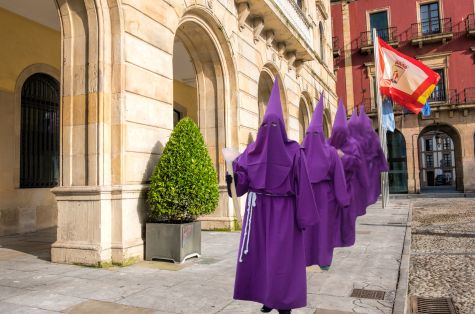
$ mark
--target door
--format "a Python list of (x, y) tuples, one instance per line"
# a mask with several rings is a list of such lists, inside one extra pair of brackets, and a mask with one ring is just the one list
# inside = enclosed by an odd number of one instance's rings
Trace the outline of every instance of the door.
[(370, 25), (371, 37), (372, 35), (372, 30), (375, 28), (377, 31), (378, 36), (384, 40), (384, 41), (388, 41), (390, 40), (389, 36), (388, 27), (388, 15), (387, 11), (379, 11), (381, 12), (371, 13), (370, 16)]
[(389, 181), (389, 189), (390, 193), (408, 193), (408, 176), (407, 169), (406, 146), (405, 140), (403, 135), (397, 130), (394, 132), (387, 132), (388, 159), (389, 167), (389, 171), (388, 175)]

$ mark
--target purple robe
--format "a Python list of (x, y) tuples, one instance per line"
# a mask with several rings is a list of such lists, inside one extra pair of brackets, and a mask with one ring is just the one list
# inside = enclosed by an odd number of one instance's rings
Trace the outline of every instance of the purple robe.
[(369, 193), (369, 204), (375, 204), (381, 192), (381, 172), (385, 172), (389, 170), (389, 166), (381, 146), (378, 134), (373, 130), (371, 119), (366, 114), (363, 105), (360, 110), (360, 115), (358, 119), (354, 119), (358, 121), (357, 128), (353, 127), (361, 138), (360, 142), (364, 152), (368, 167)]
[(352, 246), (355, 241), (355, 226), (357, 216), (363, 214), (366, 208), (367, 202), (367, 191), (364, 189), (368, 187), (368, 181), (365, 182), (366, 176), (366, 169), (360, 148), (355, 140), (351, 137), (347, 126), (345, 109), (341, 99), (340, 101), (336, 115), (331, 137), (329, 140), (330, 145), (341, 150), (344, 154), (341, 158), (345, 174), (348, 194), (350, 195), (350, 206), (343, 208), (339, 208), (337, 216), (337, 220), (341, 221), (341, 226), (334, 238), (334, 243), (335, 247), (341, 247)]
[(319, 222), (315, 225), (306, 229), (304, 233), (307, 266), (315, 265), (328, 266), (332, 263), (334, 244), (335, 232), (341, 228), (341, 221), (337, 221), (338, 208), (343, 208), (349, 206), (349, 197), (347, 190), (343, 166), (335, 148), (327, 144), (324, 139), (323, 122), (323, 96), (321, 96), (305, 136), (302, 146), (306, 155), (310, 181), (311, 181), (319, 213), (320, 218)]
[(233, 164), (234, 171), (237, 176), (236, 189), (238, 197), (248, 192), (239, 249), (234, 292), (234, 299), (258, 302), (275, 309), (292, 309), (306, 306), (307, 296), (305, 253), (302, 230), (318, 222), (318, 213), (309, 179), (305, 157), (297, 142), (288, 140), (285, 130), (277, 81), (273, 87), (266, 112), (255, 142), (249, 145)]
[(353, 185), (354, 193), (359, 196), (355, 200), (355, 205), (357, 209), (357, 216), (362, 216), (366, 214), (366, 208), (371, 204), (370, 201), (371, 197), (370, 190), (370, 180), (369, 182), (370, 171), (368, 167), (369, 166), (364, 144), (365, 144), (364, 136), (362, 133), (362, 129), (360, 126), (359, 120), (356, 114), (355, 115), (356, 110), (354, 110), (352, 115), (347, 125), (349, 130), (350, 138), (354, 140), (355, 145), (356, 145), (360, 155), (361, 159), (361, 163), (359, 169), (355, 174), (358, 184)]

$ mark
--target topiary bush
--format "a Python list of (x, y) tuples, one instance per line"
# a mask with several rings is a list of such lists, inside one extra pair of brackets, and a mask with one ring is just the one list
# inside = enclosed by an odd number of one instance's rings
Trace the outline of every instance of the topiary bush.
[(197, 125), (189, 118), (183, 118), (176, 126), (172, 132), (161, 157), (155, 168), (150, 180), (150, 189), (148, 193), (149, 210), (148, 217), (150, 222), (180, 223), (194, 221), (198, 216), (213, 212), (218, 204), (219, 194), (217, 176), (213, 163), (210, 157), (202, 135)]

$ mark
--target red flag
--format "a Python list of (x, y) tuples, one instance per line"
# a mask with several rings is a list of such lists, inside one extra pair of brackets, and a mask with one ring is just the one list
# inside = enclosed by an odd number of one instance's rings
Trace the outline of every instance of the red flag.
[(378, 39), (379, 67), (379, 75), (380, 81), (379, 83), (381, 94), (391, 97), (393, 101), (407, 108), (411, 111), (417, 114), (421, 111), (425, 103), (432, 93), (441, 77), (421, 62), (401, 53), (379, 38)]

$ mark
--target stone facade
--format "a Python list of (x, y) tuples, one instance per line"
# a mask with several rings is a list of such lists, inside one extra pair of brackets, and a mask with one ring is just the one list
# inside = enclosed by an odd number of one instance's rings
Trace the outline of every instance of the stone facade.
[[(143, 258), (143, 228), (147, 182), (173, 128), (175, 111), (190, 116), (198, 123), (217, 168), (221, 192), (219, 206), (212, 215), (200, 218), (205, 229), (234, 229), (235, 218), (234, 209), (225, 192), (225, 164), (220, 150), (224, 147), (235, 147), (241, 150), (255, 137), (272, 82), (277, 77), (281, 85), (284, 110), (289, 137), (299, 141), (308, 123), (319, 94), (325, 92), (325, 119), (328, 129), (336, 109), (335, 79), (331, 54), (331, 23), (328, 16), (330, 1), (304, 1), (301, 9), (291, 0), (267, 1), (196, 0), (192, 1), (148, 0), (57, 0), (61, 31), (61, 41), (62, 63), (56, 65), (61, 86), (61, 149), (60, 184), (50, 191), (37, 191), (49, 200), (48, 206), (57, 210), (57, 240), (52, 247), (52, 260), (56, 262), (89, 264), (110, 263), (124, 264)], [(185, 87), (173, 71), (183, 60), (176, 60), (178, 43), (186, 51), (194, 70), (194, 82)], [(19, 209), (20, 200), (15, 196), (10, 207)], [(10, 111), (20, 102), (10, 100)], [(19, 160), (12, 158), (13, 164)], [(16, 58), (12, 55), (3, 58)]]

